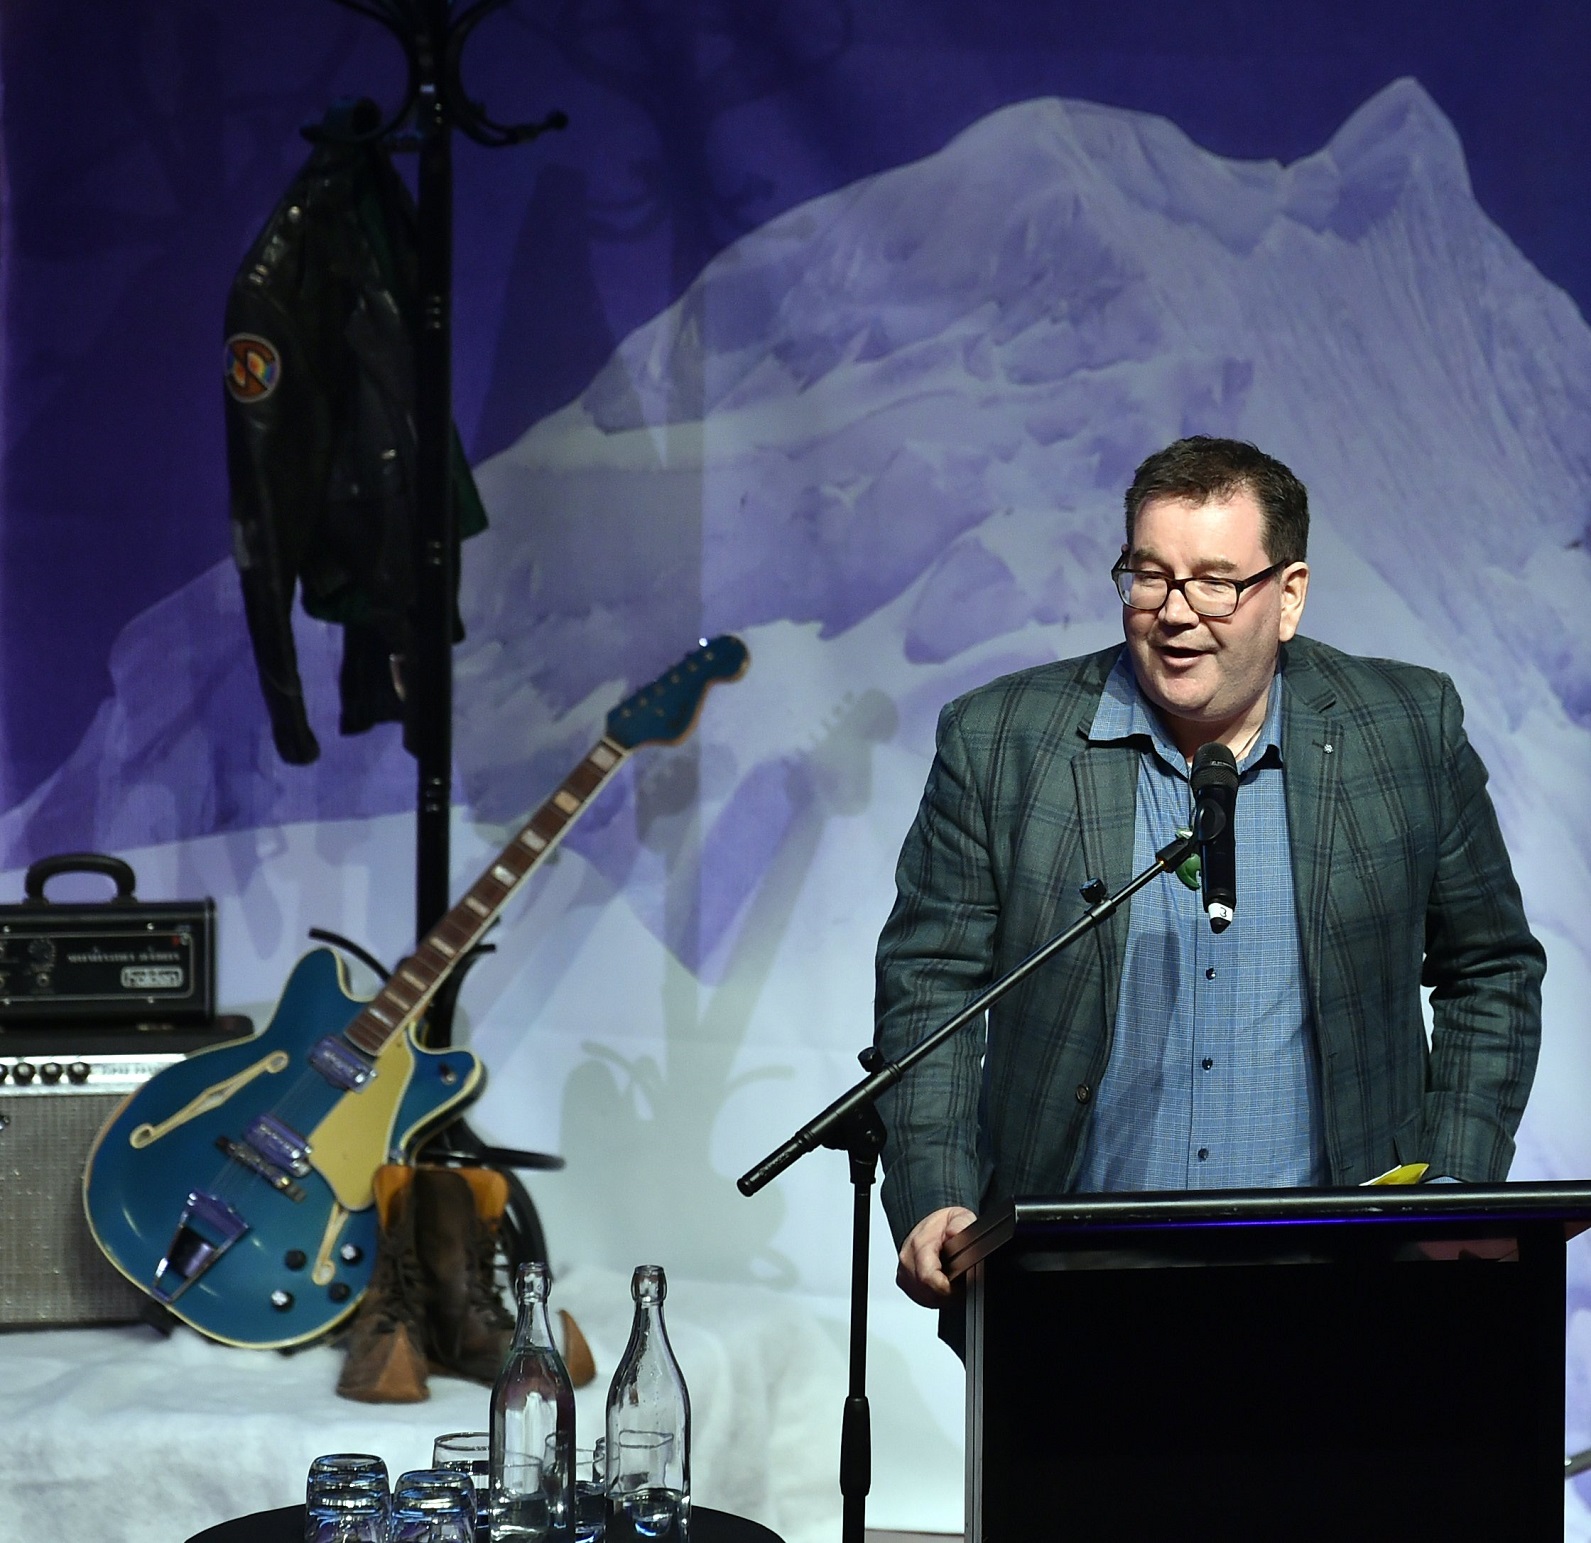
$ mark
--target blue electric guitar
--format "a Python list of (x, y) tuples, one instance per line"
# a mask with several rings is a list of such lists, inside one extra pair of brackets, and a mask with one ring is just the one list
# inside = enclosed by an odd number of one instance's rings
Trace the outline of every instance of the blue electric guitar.
[(416, 1032), (439, 987), (478, 942), (509, 899), (631, 752), (644, 743), (677, 743), (691, 731), (710, 685), (740, 677), (749, 662), (744, 644), (729, 636), (712, 639), (607, 716), (605, 735), (371, 1000), (351, 996), (341, 960), (327, 948), (310, 952), (294, 967), (269, 1026), (253, 1038), (204, 1050), (157, 1073), (112, 1116), (90, 1154), (84, 1178), (85, 1208), (96, 1241), (118, 1271), (195, 1329), (226, 1344), (277, 1349), (311, 1341), (351, 1313), (369, 1284), (376, 1250), (375, 1172), (460, 1112), (484, 1087), (484, 1070), (467, 1050), (424, 1050)]

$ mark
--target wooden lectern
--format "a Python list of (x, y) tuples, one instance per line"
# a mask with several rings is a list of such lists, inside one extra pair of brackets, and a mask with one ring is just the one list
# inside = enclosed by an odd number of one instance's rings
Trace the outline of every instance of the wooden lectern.
[(1558, 1543), (1563, 1533), (1566, 1239), (1591, 1224), (1591, 1183), (1077, 1196), (1017, 1202), (981, 1218), (946, 1249), (947, 1271), (967, 1287), (967, 1543), (1086, 1539), (1353, 1539), (1490, 1538)]

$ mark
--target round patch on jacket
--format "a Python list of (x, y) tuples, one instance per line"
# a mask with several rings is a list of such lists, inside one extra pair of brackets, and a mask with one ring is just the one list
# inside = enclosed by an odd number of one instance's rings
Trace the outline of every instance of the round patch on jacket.
[(242, 403), (255, 403), (269, 396), (280, 382), (281, 363), (278, 351), (269, 341), (256, 335), (241, 333), (228, 338), (225, 345), (224, 374), (226, 389), (233, 399)]

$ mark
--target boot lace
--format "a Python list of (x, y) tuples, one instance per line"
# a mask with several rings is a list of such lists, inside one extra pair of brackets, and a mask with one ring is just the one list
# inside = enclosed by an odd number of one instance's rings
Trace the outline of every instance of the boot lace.
[(401, 1325), (417, 1332), (421, 1329), (424, 1288), (418, 1257), (413, 1247), (399, 1247), (394, 1239), (393, 1246), (381, 1249), (366, 1301), (376, 1303), (373, 1322), (379, 1331), (388, 1332)]
[(513, 1329), (516, 1318), (506, 1308), (502, 1292), (498, 1284), (498, 1236), (495, 1229), (482, 1225), (471, 1239), (472, 1268), (469, 1272), (468, 1299), (470, 1306), (480, 1312), (492, 1329)]

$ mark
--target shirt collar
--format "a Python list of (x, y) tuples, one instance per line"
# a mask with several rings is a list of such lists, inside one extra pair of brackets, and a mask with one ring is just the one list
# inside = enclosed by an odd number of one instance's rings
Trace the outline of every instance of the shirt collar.
[[(1147, 743), (1171, 768), (1186, 776), (1188, 763), (1168, 736), (1161, 721), (1140, 690), (1127, 647), (1123, 646), (1107, 679), (1087, 736), (1091, 743)], [(1239, 765), (1240, 774), (1256, 766), (1273, 750), (1276, 763), (1281, 765), (1283, 673), (1279, 664), (1273, 679), (1265, 720), (1257, 737)]]

